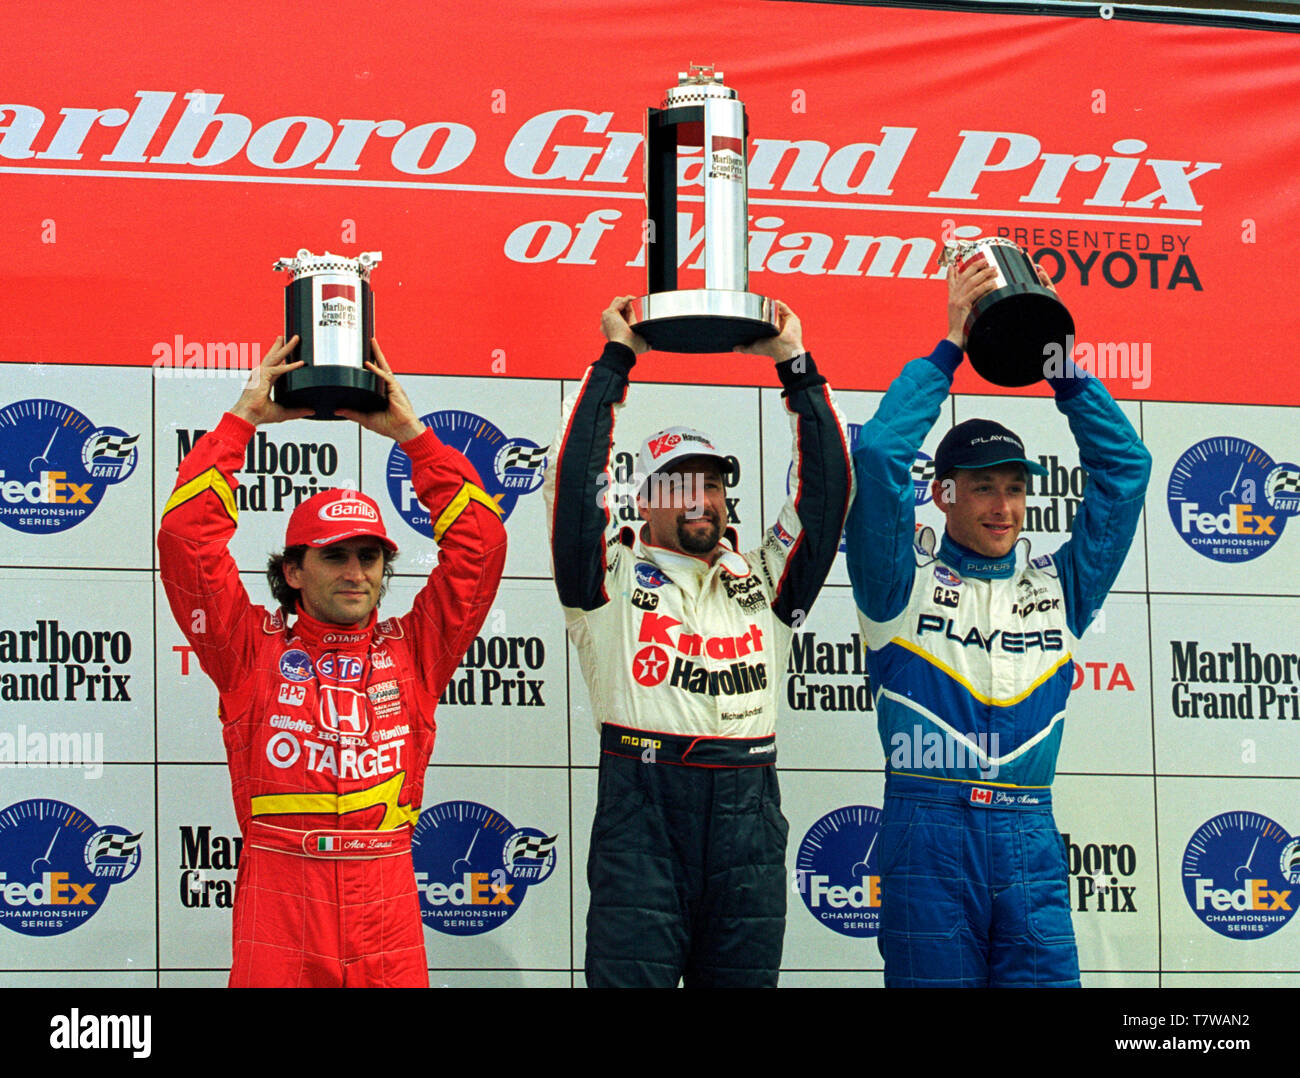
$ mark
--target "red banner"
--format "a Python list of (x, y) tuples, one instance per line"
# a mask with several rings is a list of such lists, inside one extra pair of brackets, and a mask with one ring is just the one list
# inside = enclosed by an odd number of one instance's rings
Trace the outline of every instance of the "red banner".
[[(646, 291), (641, 135), (645, 116), (690, 61), (714, 62), (747, 105), (751, 290), (790, 302), (821, 365), (837, 387), (882, 389), (906, 358), (928, 351), (945, 330), (944, 289), (936, 259), (944, 238), (1001, 234), (1022, 243), (1053, 276), (1077, 323), (1076, 358), (1091, 364), (1121, 398), (1300, 404), (1300, 390), (1274, 373), (1287, 368), (1294, 272), (1286, 244), (1300, 223), (1293, 172), (1300, 155), (1300, 49), (1291, 33), (1083, 19), (746, 1), (701, 10), (697, 4), (527, 3), (494, 8), (344, 2), (292, 25), (285, 7), (252, 5), (167, 10), (137, 3), (59, 12), (33, 7), (11, 18), (11, 50), (0, 78), (0, 180), (5, 192), (2, 233), (11, 261), (2, 360), (159, 366), (219, 362), (268, 344), (281, 329), (283, 279), (270, 264), (299, 250), (384, 253), (374, 278), (377, 333), (399, 371), (522, 377), (575, 376), (598, 349), (597, 316), (612, 295)], [(771, 369), (740, 358), (650, 355), (645, 379), (767, 384)], [(686, 269), (698, 261), (703, 206), (685, 186), (679, 213)], [(967, 369), (958, 390), (987, 391)]]

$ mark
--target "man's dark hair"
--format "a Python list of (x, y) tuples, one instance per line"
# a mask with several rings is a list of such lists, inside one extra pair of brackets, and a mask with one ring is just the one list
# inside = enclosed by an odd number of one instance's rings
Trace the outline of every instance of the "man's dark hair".
[[(301, 596), (300, 590), (291, 587), (284, 576), (283, 565), (286, 561), (297, 567), (301, 567), (307, 547), (304, 543), (286, 548), (283, 552), (270, 555), (267, 565), (267, 578), (273, 597), (286, 615), (295, 615)], [(394, 571), (394, 564), (398, 555), (380, 544), (384, 559), (383, 576), (380, 592), (380, 601), (384, 596)]]

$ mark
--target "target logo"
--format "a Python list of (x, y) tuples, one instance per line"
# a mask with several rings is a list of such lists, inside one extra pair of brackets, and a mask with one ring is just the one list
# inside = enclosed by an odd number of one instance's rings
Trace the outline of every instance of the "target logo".
[(666, 650), (656, 645), (651, 645), (640, 650), (634, 657), (632, 667), (633, 678), (642, 686), (652, 687), (661, 684), (668, 672), (669, 659)]
[(286, 768), (294, 764), (299, 758), (301, 750), (298, 740), (293, 735), (286, 732), (280, 732), (268, 740), (266, 748), (266, 755), (270, 763), (277, 768)]

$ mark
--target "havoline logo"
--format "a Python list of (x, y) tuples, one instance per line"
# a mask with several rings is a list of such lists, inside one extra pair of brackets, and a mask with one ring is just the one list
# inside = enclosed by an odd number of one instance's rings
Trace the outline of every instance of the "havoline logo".
[(1278, 541), (1287, 519), (1300, 511), (1300, 465), (1275, 462), (1264, 450), (1241, 438), (1216, 437), (1198, 442), (1181, 455), (1171, 473), (1166, 497), (1174, 528), (1192, 549), (1213, 560), (1226, 563), (1241, 563), (1263, 555)]
[(40, 798), (17, 802), (0, 811), (0, 924), (20, 934), (38, 937), (60, 935), (81, 925), (103, 907), (111, 887), (129, 880), (139, 867), (141, 834), (116, 825), (100, 826), (74, 806), (50, 799)]
[(426, 926), (449, 935), (465, 936), (481, 934), (500, 926), (520, 908), (529, 888), (546, 880), (555, 867), (557, 836), (531, 827), (516, 828), (503, 815), (484, 805), (469, 801), (448, 801), (423, 810), (412, 835), (412, 853), (422, 918)]
[(121, 482), (132, 474), (138, 460), (138, 435), (131, 435), (116, 427), (97, 426), (71, 406), (48, 399), (25, 399), (0, 408), (0, 521), (17, 531), (33, 534), (62, 531), (75, 526), (91, 514), (103, 498), (107, 487)]
[[(483, 489), (499, 506), (503, 520), (508, 519), (519, 497), (534, 492), (542, 485), (546, 449), (525, 438), (509, 438), (488, 420), (471, 412), (456, 410), (444, 410), (419, 417), (442, 442), (462, 453), (474, 467), (483, 482)], [(387, 484), (392, 503), (411, 527), (424, 536), (433, 538), (433, 528), (428, 511), (419, 501), (412, 481), (411, 460), (395, 444), (390, 452), (386, 468)]]
[(810, 827), (800, 845), (796, 860), (794, 887), (800, 894), (808, 911), (826, 927), (841, 934), (857, 938), (871, 938), (879, 934), (881, 901), (878, 850), (882, 812), (878, 808), (858, 805), (839, 808), (825, 815)]
[(1300, 860), (1297, 841), (1278, 823), (1256, 812), (1240, 811), (1218, 815), (1199, 827), (1189, 841), (1181, 864), (1185, 895), (1194, 913), (1212, 930), (1233, 939), (1258, 939), (1276, 932), (1292, 918), (1300, 895)]

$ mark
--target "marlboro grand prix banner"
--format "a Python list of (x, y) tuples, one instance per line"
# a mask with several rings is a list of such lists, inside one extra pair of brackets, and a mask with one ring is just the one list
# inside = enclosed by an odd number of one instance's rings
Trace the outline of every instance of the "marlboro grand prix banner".
[[(1295, 574), (1300, 475), (1293, 346), (1300, 37), (1285, 31), (1100, 18), (786, 2), (465, 5), (343, 0), (309, 9), (259, 3), (163, 6), (130, 0), (112, 5), (30, 5), (9, 14), (0, 84), (0, 240), (8, 258), (0, 359), (0, 984), (43, 985), (224, 985), (241, 848), (213, 687), (162, 595), (153, 536), (181, 460), (216, 423), (284, 324), (286, 277), (272, 265), (299, 252), (382, 255), (371, 276), (375, 333), (424, 422), (473, 463), (509, 532), (506, 575), (486, 623), (439, 701), (437, 742), (412, 848), (433, 984), (581, 986), (588, 835), (597, 796), (598, 725), (555, 592), (540, 485), (562, 400), (600, 352), (599, 314), (613, 296), (645, 294), (653, 231), (644, 198), (645, 117), (691, 64), (713, 64), (743, 101), (750, 128), (723, 156), (748, 166), (748, 290), (792, 306), (854, 438), (905, 361), (929, 353), (946, 331), (944, 243), (990, 236), (1016, 241), (1050, 274), (1074, 321), (1073, 359), (1103, 379), (1152, 452), (1153, 471), (1137, 539), (1078, 655), (1052, 799), (1070, 873), (1071, 910), (1085, 986), (1300, 984), (1300, 585)], [(878, 839), (885, 765), (849, 577), (839, 558), (778, 679), (780, 770), (790, 881), (782, 985), (880, 985)], [(351, 424), (301, 421), (257, 428), (240, 471), (231, 554), (254, 603), (271, 603), (264, 572), (295, 506), (326, 487), (353, 486), (374, 497), (402, 554), (382, 614), (405, 613), (434, 561), (433, 527), (401, 450)], [(768, 360), (651, 351), (639, 359), (615, 436), (615, 469), (630, 473), (642, 438), (670, 424), (701, 428), (736, 455), (726, 506), (745, 550), (759, 545), (789, 492), (788, 418)], [(917, 523), (942, 528), (928, 485), (938, 440), (952, 423), (979, 416), (1011, 426), (1048, 475), (1030, 479), (1023, 533), (1037, 557), (1066, 541), (1089, 486), (1071, 432), (1042, 385), (1003, 390), (962, 364), (951, 401), (914, 462)], [(703, 287), (703, 153), (681, 153), (676, 224), (680, 290)], [(321, 301), (352, 309), (349, 285)]]
[[(1075, 315), (1079, 359), (1100, 355), (1125, 395), (1152, 400), (1298, 403), (1298, 390), (1275, 373), (1283, 366), (1297, 210), (1290, 177), (1300, 153), (1294, 37), (1279, 33), (1128, 22), (751, 2), (701, 9), (691, 4), (527, 4), (499, 20), (453, 4), (404, 13), (401, 5), (332, 4), (328, 21), (348, 34), (295, 26), (299, 44), (283, 36), (282, 13), (259, 6), (208, 20), (138, 6), (136, 32), (125, 32), (121, 15), (25, 13), (27, 47), (12, 51), (0, 80), (0, 167), (6, 192), (4, 239), (13, 264), (2, 358), (138, 366), (193, 361), (195, 344), (268, 342), (281, 322), (274, 258), (294, 250), (384, 250), (377, 332), (409, 371), (547, 377), (565, 369), (610, 295), (643, 291), (646, 236), (641, 143), (645, 115), (691, 60), (716, 64), (748, 106), (751, 285), (790, 303), (807, 324), (819, 361), (836, 386), (878, 389), (940, 330), (936, 256), (943, 240), (995, 234), (1019, 241), (1051, 274)], [(688, 279), (702, 241), (701, 160), (683, 165), (680, 256)], [(754, 382), (747, 366), (674, 359), (658, 369), (672, 381)], [(219, 25), (222, 49), (202, 44)]]

